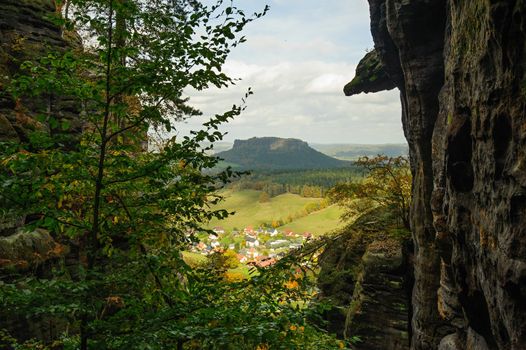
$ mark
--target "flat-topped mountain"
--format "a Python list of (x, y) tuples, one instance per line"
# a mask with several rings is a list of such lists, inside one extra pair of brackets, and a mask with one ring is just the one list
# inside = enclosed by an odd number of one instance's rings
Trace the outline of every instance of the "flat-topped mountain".
[(350, 162), (339, 160), (328, 156), (312, 148), (305, 142), (299, 139), (270, 137), (254, 137), (247, 140), (235, 140), (232, 150), (217, 153), (218, 156), (228, 162), (233, 163), (247, 169), (308, 169), (331, 168), (338, 168), (351, 166)]

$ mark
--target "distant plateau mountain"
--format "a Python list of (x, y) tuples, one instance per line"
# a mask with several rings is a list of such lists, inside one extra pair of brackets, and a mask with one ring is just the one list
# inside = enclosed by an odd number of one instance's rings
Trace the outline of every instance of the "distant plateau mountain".
[(243, 169), (265, 170), (286, 169), (314, 169), (351, 167), (351, 162), (337, 159), (326, 155), (312, 148), (305, 142), (301, 140), (292, 138), (262, 137), (260, 138), (254, 137), (247, 140), (235, 140), (232, 149), (215, 154), (229, 163), (233, 163)]

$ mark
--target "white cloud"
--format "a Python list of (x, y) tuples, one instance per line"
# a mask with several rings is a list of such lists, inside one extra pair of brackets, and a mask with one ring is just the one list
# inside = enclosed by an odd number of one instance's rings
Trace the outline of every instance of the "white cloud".
[(307, 85), (305, 89), (306, 93), (332, 93), (341, 92), (341, 87), (345, 85), (349, 80), (345, 75), (339, 74), (330, 73), (326, 73), (319, 76), (310, 81)]
[[(302, 0), (272, 0), (269, 15), (251, 24), (247, 33), (248, 43), (235, 52), (224, 68), (224, 72), (241, 80), (228, 89), (212, 89), (202, 92), (189, 91), (192, 104), (209, 116), (229, 109), (233, 103), (239, 103), (249, 86), (256, 93), (247, 100), (247, 108), (243, 114), (223, 127), (223, 131), (228, 131), (228, 140), (261, 136), (297, 137), (311, 142), (324, 143), (379, 143), (404, 142), (400, 119), (400, 103), (397, 91), (345, 97), (342, 91), (344, 85), (353, 78), (355, 68), (365, 49), (372, 46), (369, 31), (369, 18), (366, 1), (342, 0), (326, 1)], [(180, 132), (186, 134), (189, 130), (197, 128), (207, 117), (193, 119), (180, 126)], [(243, 5), (256, 8), (262, 3), (255, 0), (244, 0)]]

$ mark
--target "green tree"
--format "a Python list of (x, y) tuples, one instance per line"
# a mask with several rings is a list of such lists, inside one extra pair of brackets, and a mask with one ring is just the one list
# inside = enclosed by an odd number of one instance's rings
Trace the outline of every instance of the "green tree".
[(210, 256), (210, 265), (215, 269), (219, 270), (223, 270), (234, 269), (240, 265), (236, 252), (232, 250), (227, 250), (221, 253), (215, 253)]
[[(9, 83), (9, 92), (17, 99), (48, 97), (49, 104), (42, 106), (41, 128), (30, 135), (28, 142), (1, 144), (0, 203), (20, 216), (29, 218), (28, 228), (47, 228), (55, 240), (78, 249), (77, 263), (57, 267), (47, 276), (10, 274), (3, 282), (0, 294), (1, 315), (20, 315), (29, 319), (42, 317), (67, 323), (62, 344), (66, 349), (253, 349), (261, 345), (291, 348), (330, 348), (336, 344), (333, 339), (307, 323), (307, 312), (299, 312), (294, 305), (311, 299), (306, 289), (288, 290), (283, 284), (296, 271), (283, 266), (262, 274), (251, 280), (233, 283), (205, 270), (193, 269), (184, 262), (181, 253), (208, 219), (226, 217), (226, 211), (207, 209), (220, 199), (213, 192), (233, 174), (229, 169), (217, 174), (202, 171), (218, 164), (199, 144), (221, 140), (218, 126), (242, 112), (243, 106), (235, 106), (225, 113), (216, 115), (199, 130), (183, 138), (169, 137), (152, 152), (139, 151), (147, 136), (156, 131), (167, 136), (176, 126), (175, 121), (199, 114), (184, 96), (185, 89), (203, 90), (210, 86), (225, 87), (233, 81), (220, 70), (231, 49), (245, 39), (239, 34), (246, 24), (264, 13), (247, 16), (228, 2), (219, 1), (210, 8), (192, 0), (69, 0), (67, 18), (54, 18), (57, 24), (69, 30), (76, 30), (85, 38), (83, 50), (66, 49), (62, 52), (51, 52), (37, 62), (24, 62), (19, 75)], [(53, 105), (55, 96), (67, 96), (81, 107), (82, 135), (68, 133), (69, 123), (56, 113)], [(304, 325), (305, 333), (301, 335), (290, 331), (290, 325)]]
[(408, 159), (404, 157), (397, 157), (393, 158), (381, 155), (372, 158), (366, 157), (361, 158), (354, 163), (366, 170), (366, 175), (360, 182), (348, 182), (339, 184), (333, 187), (329, 192), (329, 197), (334, 201), (345, 207), (347, 211), (344, 215), (347, 219), (363, 213), (377, 206), (384, 206), (393, 210), (405, 228), (409, 229), (409, 216), (411, 196), (411, 183), (412, 179)]

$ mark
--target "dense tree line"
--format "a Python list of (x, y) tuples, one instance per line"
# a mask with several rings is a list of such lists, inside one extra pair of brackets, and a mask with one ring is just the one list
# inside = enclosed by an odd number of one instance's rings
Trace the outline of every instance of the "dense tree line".
[(266, 172), (261, 171), (252, 173), (242, 177), (230, 185), (233, 189), (250, 189), (262, 191), (273, 197), (285, 193), (292, 193), (311, 198), (321, 198), (325, 196), (331, 188), (340, 183), (350, 182), (364, 176), (365, 171), (358, 167), (352, 167), (344, 169), (321, 169)]

